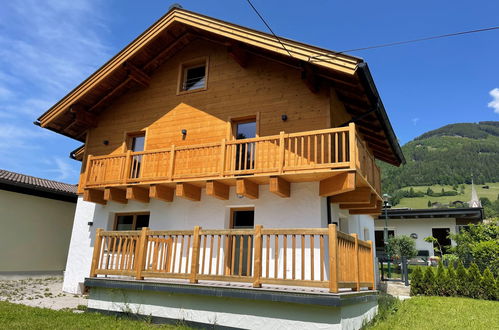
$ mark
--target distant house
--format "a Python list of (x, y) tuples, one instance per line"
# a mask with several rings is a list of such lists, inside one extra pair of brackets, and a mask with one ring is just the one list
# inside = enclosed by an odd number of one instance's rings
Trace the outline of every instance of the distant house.
[[(478, 223), (483, 220), (483, 208), (447, 208), (445, 209), (391, 209), (387, 211), (387, 225), (389, 237), (404, 235), (412, 237), (416, 242), (416, 247), (421, 257), (432, 257), (436, 255), (434, 248), (431, 243), (425, 242), (425, 238), (429, 236), (435, 237), (439, 242), (445, 252), (445, 247), (454, 244), (447, 235), (457, 233), (462, 228), (469, 225)], [(376, 255), (381, 258), (384, 254), (384, 239), (385, 213), (383, 212), (375, 222), (375, 235)]]
[(0, 275), (7, 276), (21, 274), (42, 274), (61, 273), (65, 268), (77, 198), (76, 192), (77, 186), (68, 184), (29, 176), (0, 169), (0, 247)]

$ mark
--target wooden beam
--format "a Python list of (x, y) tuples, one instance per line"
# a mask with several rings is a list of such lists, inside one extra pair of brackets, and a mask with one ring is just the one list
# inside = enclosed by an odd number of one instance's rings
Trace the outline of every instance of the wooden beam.
[(217, 181), (208, 181), (206, 184), (206, 194), (222, 200), (228, 200), (229, 198), (230, 186), (227, 185)]
[(104, 189), (104, 194), (103, 198), (107, 201), (111, 201), (123, 204), (127, 204), (128, 201), (126, 197), (126, 190), (110, 187)]
[(241, 195), (251, 199), (258, 199), (259, 195), (259, 186), (258, 184), (248, 180), (249, 179), (237, 179), (236, 184), (236, 194)]
[(113, 98), (118, 96), (121, 92), (125, 92), (123, 91), (129, 87), (127, 85), (133, 80), (129, 77), (126, 79), (117, 86), (112, 90), (101, 98), (95, 105), (94, 104), (90, 110), (90, 111), (94, 111), (96, 109), (100, 107), (103, 107), (107, 105), (111, 102)]
[(84, 189), (84, 198), (83, 196), (84, 201), (92, 202), (95, 203), (105, 205), (107, 204), (107, 202), (104, 198), (104, 191), (95, 189)]
[(149, 193), (149, 197), (155, 199), (160, 200), (166, 202), (172, 202), (173, 200), (174, 193), (174, 189), (168, 186), (156, 184), (150, 186)]
[(269, 187), (269, 191), (281, 197), (285, 197), (286, 198), (290, 197), (290, 193), (291, 191), (290, 187), (290, 183), (282, 178), (278, 177), (270, 177)]
[(243, 48), (236, 44), (231, 44), (228, 48), (228, 53), (242, 68), (246, 68), (248, 66), (249, 56), (249, 55)]
[(189, 41), (189, 39), (193, 36), (187, 32), (179, 37), (174, 42), (164, 49), (159, 53), (144, 66), (144, 70), (149, 71), (149, 70), (153, 70), (162, 64), (162, 63), (172, 50), (179, 46), (182, 47), (186, 45)]
[(184, 198), (193, 201), (200, 201), (201, 195), (201, 188), (187, 183), (177, 183), (176, 188), (176, 196)]
[(318, 93), (320, 88), (320, 82), (318, 77), (315, 73), (313, 67), (308, 63), (303, 63), (303, 67), (301, 75), (302, 80), (303, 80), (312, 93)]
[(358, 209), (367, 209), (376, 208), (377, 206), (377, 201), (375, 193), (370, 195), (370, 200), (368, 203), (362, 204), (340, 204), (340, 209), (347, 209), (351, 210)]
[(129, 200), (133, 200), (138, 201), (144, 203), (149, 203), (150, 199), (149, 198), (149, 192), (147, 188), (135, 186), (130, 186), (126, 188), (126, 198)]
[(319, 196), (331, 196), (336, 195), (355, 190), (355, 172), (345, 172), (347, 173), (342, 173), (326, 179), (320, 181)]
[(370, 188), (364, 187), (360, 187), (352, 191), (337, 195), (331, 198), (331, 203), (354, 204), (365, 204), (370, 202), (372, 192)]
[(362, 209), (349, 210), (349, 213), (353, 215), (358, 214), (374, 215), (378, 215), (381, 213), (382, 209), (381, 207), (382, 203), (381, 201), (378, 201), (376, 206), (377, 206), (376, 208)]
[(148, 87), (150, 82), (150, 76), (147, 74), (142, 70), (129, 61), (124, 62), (124, 66), (127, 71), (129, 77), (144, 87)]

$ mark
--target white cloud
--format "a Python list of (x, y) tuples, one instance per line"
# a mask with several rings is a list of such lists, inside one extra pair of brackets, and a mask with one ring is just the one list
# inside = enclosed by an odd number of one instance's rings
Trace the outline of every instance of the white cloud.
[(52, 162), (49, 163), (51, 168), (46, 172), (52, 172), (55, 176), (54, 180), (61, 181), (74, 181), (76, 176), (77, 178), (78, 172), (71, 163), (69, 159), (64, 159), (59, 157), (55, 157)]
[(411, 120), (414, 126), (416, 126), (420, 119), (418, 118), (412, 118)]
[(489, 93), (493, 99), (492, 101), (488, 103), (488, 107), (493, 108), (495, 113), (499, 114), (499, 88), (493, 88)]

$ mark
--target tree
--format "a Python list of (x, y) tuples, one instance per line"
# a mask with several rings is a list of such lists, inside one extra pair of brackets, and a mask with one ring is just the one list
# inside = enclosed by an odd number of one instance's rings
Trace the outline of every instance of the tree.
[(447, 296), (447, 273), (442, 262), (443, 261), (439, 261), (436, 274), (435, 277), (435, 281), (434, 294), (440, 296)]
[(486, 299), (491, 300), (495, 300), (498, 293), (495, 292), (496, 288), (496, 282), (492, 273), (489, 268), (486, 268), (483, 274), (481, 286), (483, 293), (482, 299)]
[(413, 239), (408, 236), (403, 235), (401, 236), (397, 236), (389, 238), (387, 246), (388, 253), (393, 257), (399, 259), (405, 257), (409, 259), (413, 258), (417, 255), (418, 251), (417, 251), (414, 239)]
[(449, 296), (456, 296), (457, 294), (458, 285), (458, 281), (456, 272), (452, 263), (448, 266), (447, 271), (447, 276), (446, 291)]
[(467, 288), (468, 292), (467, 296), (471, 298), (481, 298), (483, 295), (483, 290), (481, 285), (482, 283), (482, 277), (478, 266), (474, 263), (473, 262), (468, 270), (467, 283)]
[(423, 278), (423, 294), (426, 295), (431, 295), (429, 296), (435, 295), (435, 275), (433, 270), (432, 267), (426, 267)]
[(425, 242), (432, 243), (434, 247), (434, 250), (437, 254), (442, 255), (442, 247), (438, 240), (434, 237), (433, 236), (429, 236), (424, 239)]
[(429, 196), (432, 196), (433, 194), (433, 190), (429, 187), (428, 186), (426, 194)]
[(456, 270), (456, 287), (457, 295), (460, 296), (467, 296), (468, 291), (467, 288), (467, 272), (462, 262), (459, 262), (458, 266)]
[(421, 267), (416, 267), (416, 269), (412, 272), (411, 276), (410, 289), (410, 295), (413, 296), (423, 294), (423, 273), (421, 269)]
[(431, 208), (432, 205), (431, 200), (428, 200), (427, 206), (429, 207), (427, 208)]

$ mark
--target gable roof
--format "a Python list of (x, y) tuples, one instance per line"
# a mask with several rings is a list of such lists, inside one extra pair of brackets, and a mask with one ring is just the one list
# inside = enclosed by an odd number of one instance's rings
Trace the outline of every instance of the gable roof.
[(200, 38), (219, 43), (228, 47), (228, 51), (236, 55), (241, 52), (264, 57), (292, 66), (301, 71), (304, 76), (313, 76), (331, 83), (335, 88), (338, 95), (359, 126), (360, 133), (364, 135), (376, 158), (398, 166), (405, 160), (367, 66), (360, 58), (308, 45), (285, 38), (276, 38), (272, 35), (178, 8), (173, 8), (132, 42), (42, 115), (38, 119), (38, 125), (83, 142), (87, 129), (96, 125), (96, 115), (102, 111), (115, 99), (130, 89), (147, 86), (149, 77), (159, 66), (193, 40)]
[(0, 189), (10, 191), (54, 199), (76, 202), (77, 198), (77, 185), (74, 185), (60, 182), (26, 175), (18, 173), (0, 169)]

